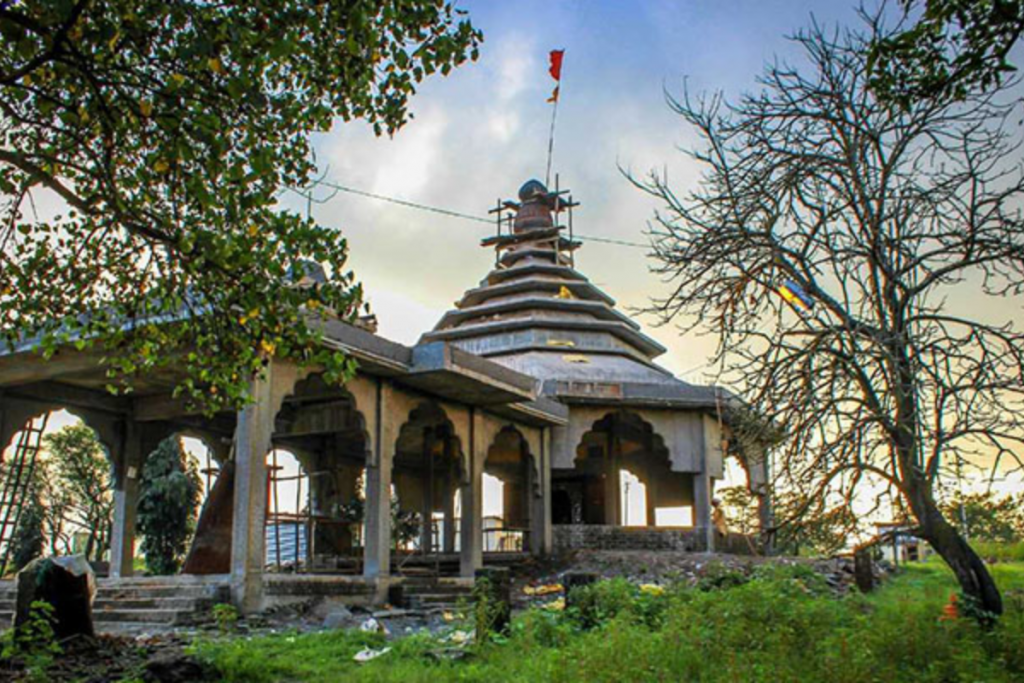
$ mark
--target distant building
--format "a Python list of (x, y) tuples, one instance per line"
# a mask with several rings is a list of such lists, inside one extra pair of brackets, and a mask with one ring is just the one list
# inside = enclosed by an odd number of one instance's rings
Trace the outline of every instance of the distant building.
[(906, 523), (886, 522), (887, 523), (875, 523), (876, 535), (873, 542), (883, 559), (895, 564), (902, 564), (923, 561), (934, 552), (926, 541), (914, 535), (912, 526)]

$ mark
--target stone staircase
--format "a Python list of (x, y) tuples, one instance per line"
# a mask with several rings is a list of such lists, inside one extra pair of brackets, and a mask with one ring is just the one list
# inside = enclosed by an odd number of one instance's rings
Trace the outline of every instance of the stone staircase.
[[(192, 624), (216, 603), (226, 601), (229, 596), (226, 577), (175, 576), (171, 577), (145, 577), (122, 579), (99, 579), (93, 605), (94, 629), (99, 633), (134, 634), (163, 632)], [(15, 581), (0, 581), (0, 631), (12, 625), (16, 601)]]
[(461, 579), (441, 577), (405, 577), (402, 583), (403, 598), (410, 609), (428, 610), (451, 611), (470, 602), (472, 590), (471, 583)]
[(93, 618), (96, 631), (102, 633), (132, 634), (161, 632), (190, 625), (216, 603), (228, 601), (229, 591), (226, 577), (181, 576), (169, 577), (142, 577), (116, 580), (100, 579), (93, 605)]

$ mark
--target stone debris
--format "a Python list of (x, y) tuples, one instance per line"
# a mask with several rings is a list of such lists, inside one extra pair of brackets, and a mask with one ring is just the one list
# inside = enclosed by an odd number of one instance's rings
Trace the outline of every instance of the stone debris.
[(353, 626), (357, 618), (349, 609), (343, 606), (339, 606), (331, 611), (324, 617), (323, 624), (323, 629), (332, 629), (347, 628)]
[[(580, 577), (597, 579), (624, 578), (650, 593), (663, 591), (667, 586), (679, 583), (692, 586), (716, 582), (719, 578), (734, 575), (749, 576), (761, 565), (772, 564), (782, 566), (806, 565), (823, 577), (826, 584), (838, 597), (856, 589), (853, 558), (842, 556), (828, 559), (746, 556), (726, 554), (653, 551), (579, 551), (544, 566), (537, 565), (528, 576), (520, 577), (514, 599), (517, 608), (542, 607), (551, 603), (551, 598), (564, 594), (564, 586), (583, 582)], [(875, 584), (885, 580), (892, 569), (886, 562), (874, 562)]]

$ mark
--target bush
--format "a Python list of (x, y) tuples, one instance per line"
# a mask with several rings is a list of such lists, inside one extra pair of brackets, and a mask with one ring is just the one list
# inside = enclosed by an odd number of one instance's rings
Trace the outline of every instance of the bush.
[(391, 642), (395, 648), (385, 656), (360, 666), (351, 659), (362, 646), (381, 647), (380, 635), (336, 631), (304, 635), (288, 635), (201, 644), (200, 651), (217, 667), (225, 681), (275, 682), (297, 680), (328, 683), (339, 680), (404, 683), (578, 681), (698, 681), (702, 683), (797, 681), (804, 683), (861, 683), (866, 680), (899, 683), (1013, 683), (1024, 680), (1024, 593), (1016, 600), (1014, 589), (1024, 592), (1024, 568), (1017, 565), (997, 565), (993, 572), (1008, 596), (1006, 614), (990, 632), (968, 619), (940, 620), (943, 605), (958, 587), (950, 572), (938, 563), (910, 569), (868, 597), (857, 593), (841, 599), (822, 589), (822, 579), (806, 566), (763, 566), (750, 573), (745, 582), (704, 591), (677, 583), (666, 588), (642, 587), (617, 579), (575, 589), (571, 597), (576, 606), (563, 612), (538, 607), (515, 617), (508, 637), (471, 646), (465, 659), (450, 662), (443, 656), (452, 646), (424, 634)]

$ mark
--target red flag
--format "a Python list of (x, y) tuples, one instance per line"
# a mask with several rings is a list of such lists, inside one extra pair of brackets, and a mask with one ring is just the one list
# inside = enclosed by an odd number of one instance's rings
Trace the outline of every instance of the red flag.
[(557, 81), (560, 81), (561, 72), (564, 50), (552, 50), (549, 54), (550, 62), (549, 72), (553, 79)]

